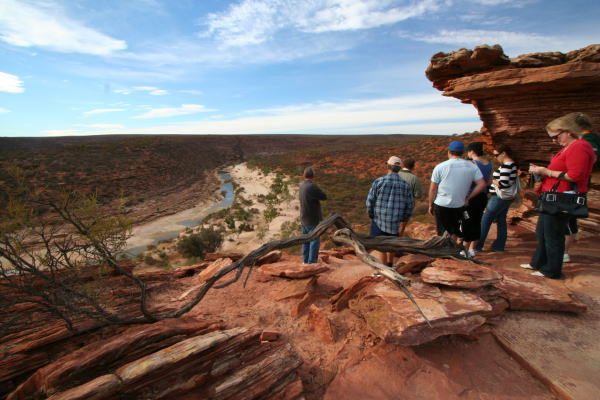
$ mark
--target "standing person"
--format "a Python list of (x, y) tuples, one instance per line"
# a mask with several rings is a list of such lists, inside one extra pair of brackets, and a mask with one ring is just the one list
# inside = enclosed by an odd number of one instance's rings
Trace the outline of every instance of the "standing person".
[(505, 189), (517, 184), (518, 174), (518, 167), (512, 157), (512, 149), (507, 145), (499, 145), (493, 153), (500, 165), (493, 174), (492, 185), (490, 191), (492, 195), (488, 202), (486, 209), (481, 221), (481, 234), (478, 242), (476, 246), (476, 251), (482, 250), (491, 226), (492, 222), (497, 221), (497, 236), (489, 250), (499, 252), (504, 250), (507, 237), (507, 228), (506, 217), (510, 206), (514, 199), (506, 200), (501, 199), (498, 194), (500, 189)]
[[(463, 223), (463, 238), (466, 255), (473, 258), (476, 254), (476, 246), (481, 234), (481, 220), (488, 201), (488, 187), (492, 182), (492, 174), (493, 170), (491, 162), (484, 158), (483, 142), (472, 142), (467, 147), (467, 157), (472, 160), (474, 164), (478, 167), (483, 176), (486, 186), (482, 192), (472, 198), (466, 210), (469, 216)], [(472, 183), (470, 193), (474, 189), (476, 185)]]
[[(373, 183), (369, 191), (366, 203), (368, 214), (371, 219), (370, 237), (383, 236), (399, 236), (400, 223), (406, 221), (410, 218), (414, 205), (411, 186), (397, 174), (401, 167), (401, 160), (395, 156), (391, 156), (387, 162), (387, 175), (377, 178)], [(393, 266), (394, 252), (388, 252), (384, 253), (376, 251), (375, 253), (383, 265)]]
[[(413, 200), (415, 206), (417, 199), (422, 198), (422, 186), (420, 181), (418, 177), (412, 173), (412, 168), (413, 170), (415, 164), (415, 160), (409, 158), (401, 161), (401, 169), (398, 173), (401, 178), (406, 181), (412, 187)], [(400, 223), (400, 227), (399, 236), (403, 236), (408, 220)]]
[[(558, 182), (557, 192), (574, 191), (580, 193), (587, 193), (590, 176), (596, 159), (596, 155), (590, 143), (580, 138), (583, 134), (581, 128), (576, 121), (576, 113), (570, 113), (552, 121), (545, 127), (549, 137), (563, 147), (551, 160), (550, 164), (546, 167), (530, 164), (529, 172), (543, 176), (541, 192), (551, 191)], [(541, 213), (538, 218), (536, 229), (537, 246), (534, 254), (529, 264), (520, 264), (522, 268), (538, 270), (531, 274), (555, 279), (561, 278), (565, 244), (565, 234), (569, 217), (568, 215), (550, 215)]]
[[(484, 190), (486, 185), (481, 172), (474, 164), (462, 158), (464, 151), (464, 144), (459, 141), (452, 141), (448, 147), (448, 159), (435, 167), (432, 174), (429, 192), (429, 213), (436, 218), (437, 232), (440, 236), (447, 231), (455, 242), (460, 234), (460, 228), (461, 220), (467, 216), (463, 214), (466, 207), (472, 199)], [(475, 188), (469, 193), (472, 183), (476, 184)]]
[[(313, 182), (314, 178), (314, 170), (309, 167), (304, 170), (303, 176), (305, 180), (300, 186), (299, 190), (300, 208), (300, 216), (303, 234), (307, 234), (314, 230), (315, 228), (323, 218), (322, 214), (320, 201), (327, 200), (326, 194)], [(320, 237), (308, 243), (303, 244), (303, 264), (312, 264), (317, 262), (320, 244)]]

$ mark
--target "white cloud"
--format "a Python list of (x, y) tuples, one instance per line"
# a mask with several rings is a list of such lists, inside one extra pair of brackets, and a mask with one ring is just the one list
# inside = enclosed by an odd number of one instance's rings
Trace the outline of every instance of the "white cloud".
[(11, 112), (9, 110), (4, 108), (0, 107), (0, 114)]
[(96, 129), (119, 129), (124, 128), (124, 125), (120, 124), (79, 124), (75, 126)]
[(48, 2), (35, 2), (24, 0), (1, 0), (0, 5), (0, 40), (15, 46), (24, 47), (37, 47), (49, 50), (67, 53), (79, 53), (97, 55), (107, 55), (126, 48), (127, 46), (125, 41), (112, 38), (84, 25), (78, 21), (71, 19), (56, 5)]
[[(303, 104), (248, 111), (241, 116), (212, 118), (207, 120), (186, 122), (175, 125), (165, 125), (142, 128), (117, 129), (112, 133), (129, 134), (286, 134), (303, 133), (312, 134), (391, 133), (450, 134), (476, 130), (482, 127), (476, 111), (472, 106), (463, 104), (455, 99), (442, 97), (438, 95), (423, 94), (403, 97), (375, 99), (351, 102)], [(150, 110), (144, 118), (177, 115), (178, 108)]]
[(205, 106), (197, 104), (183, 104), (179, 107), (165, 108), (160, 108), (152, 109), (143, 114), (134, 117), (134, 118), (141, 119), (160, 118), (193, 114), (203, 112), (211, 112), (216, 110), (206, 108)]
[(134, 87), (131, 89), (117, 89), (113, 90), (113, 92), (119, 94), (128, 95), (135, 91), (143, 91), (147, 92), (151, 95), (164, 95), (168, 94), (168, 91), (166, 90), (151, 86), (136, 86), (138, 87)]
[(386, 0), (315, 0), (311, 1), (299, 0), (244, 0), (230, 6), (225, 12), (209, 14), (206, 21), (207, 29), (201, 36), (211, 36), (227, 46), (243, 46), (257, 44), (270, 40), (278, 31), (291, 29), (307, 33), (362, 30), (395, 23), (422, 15), (428, 12), (438, 10), (442, 0), (414, 0), (408, 1)]
[(203, 92), (199, 90), (187, 89), (183, 90), (178, 90), (179, 93), (190, 94), (195, 95), (199, 95), (203, 94)]
[(118, 112), (125, 111), (125, 109), (123, 108), (108, 108), (106, 109), (96, 109), (84, 112), (83, 114), (87, 116), (90, 115), (100, 114), (105, 113), (114, 112)]
[(18, 76), (3, 72), (0, 72), (0, 92), (17, 93), (22, 93), (26, 90), (22, 87), (23, 83)]
[(477, 46), (485, 43), (490, 45), (497, 44), (501, 44), (504, 49), (510, 48), (517, 50), (529, 49), (532, 51), (543, 51), (539, 49), (556, 49), (559, 43), (563, 42), (560, 38), (533, 33), (512, 32), (508, 31), (463, 29), (461, 30), (448, 30), (444, 29), (434, 34), (423, 34), (401, 33), (401, 37), (410, 38), (419, 41), (435, 43), (470, 46)]

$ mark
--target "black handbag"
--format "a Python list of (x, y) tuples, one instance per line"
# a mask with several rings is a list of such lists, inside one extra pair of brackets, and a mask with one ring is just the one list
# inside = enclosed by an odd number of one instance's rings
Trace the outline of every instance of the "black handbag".
[(559, 175), (557, 183), (547, 192), (543, 192), (538, 199), (535, 210), (541, 213), (549, 215), (567, 215), (579, 218), (587, 218), (589, 214), (586, 194), (576, 193), (576, 184), (572, 183), (573, 193), (569, 193), (557, 192), (560, 180), (565, 174), (564, 172)]

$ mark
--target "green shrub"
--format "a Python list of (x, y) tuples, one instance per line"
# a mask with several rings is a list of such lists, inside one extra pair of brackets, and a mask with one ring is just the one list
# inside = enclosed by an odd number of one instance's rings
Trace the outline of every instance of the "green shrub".
[(273, 205), (269, 205), (263, 212), (263, 216), (267, 224), (268, 224), (279, 215), (278, 211), (277, 210)]
[(178, 241), (177, 248), (185, 257), (199, 257), (203, 258), (205, 254), (216, 251), (223, 242), (223, 234), (220, 230), (216, 230), (212, 227), (208, 228), (203, 228), (199, 233), (183, 237)]
[(146, 255), (144, 258), (144, 262), (149, 265), (155, 265), (159, 262), (150, 255)]

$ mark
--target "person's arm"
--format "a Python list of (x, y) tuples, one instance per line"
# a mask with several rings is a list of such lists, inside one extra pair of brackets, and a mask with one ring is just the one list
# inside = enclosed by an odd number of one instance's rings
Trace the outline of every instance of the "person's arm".
[(411, 216), (414, 208), (414, 201), (412, 193), (412, 189), (409, 184), (407, 184), (404, 193), (405, 191), (403, 198), (405, 199), (403, 213), (402, 213), (400, 221), (404, 222), (408, 220)]
[(428, 210), (429, 214), (433, 216), (434, 215), (433, 211), (433, 207), (434, 201), (437, 195), (438, 187), (438, 183), (432, 181), (430, 185), (428, 198), (429, 206)]
[(466, 198), (465, 203), (465, 207), (469, 205), (470, 200), (479, 194), (485, 189), (487, 185), (484, 179), (482, 178), (475, 182), (476, 184), (475, 188), (473, 190), (470, 195)]
[(419, 179), (417, 178), (416, 177), (415, 184), (414, 197), (414, 201), (422, 197), (423, 193), (422, 192), (422, 185)]
[(374, 207), (376, 200), (376, 182), (374, 182), (371, 187), (368, 194), (366, 202), (367, 211), (368, 211), (369, 218), (373, 219), (374, 217)]
[(313, 197), (318, 200), (327, 200), (327, 196), (318, 185), (313, 185), (313, 189), (314, 188), (312, 192)]

